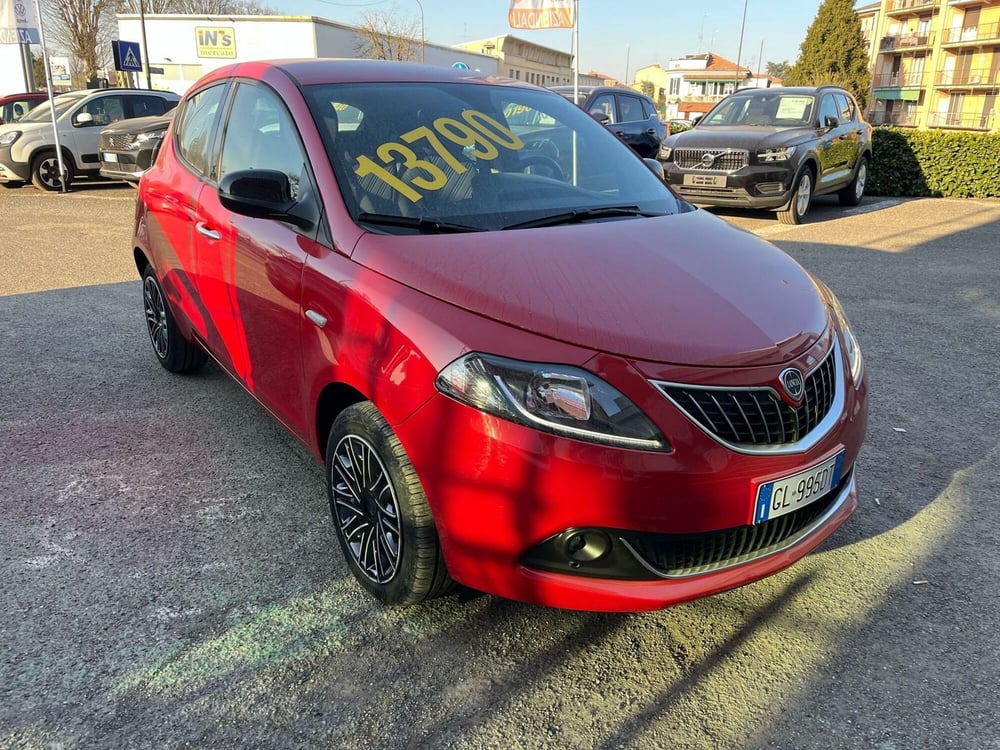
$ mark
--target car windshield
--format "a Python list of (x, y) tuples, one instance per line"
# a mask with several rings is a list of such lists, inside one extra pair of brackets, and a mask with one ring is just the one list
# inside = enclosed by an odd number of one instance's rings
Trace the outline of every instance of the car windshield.
[(418, 231), (481, 231), (619, 217), (673, 214), (691, 209), (609, 131), (556, 93), (516, 86), (500, 86), (471, 83), (395, 83), (319, 84), (306, 88), (306, 96), (325, 141), (327, 152), (350, 211), (358, 222), (389, 232)]
[(722, 101), (699, 122), (698, 127), (729, 126), (800, 127), (812, 125), (815, 119), (814, 109), (815, 99), (812, 95), (771, 92), (763, 93), (747, 96), (732, 96)]
[[(90, 93), (86, 92), (74, 92), (57, 96), (54, 98), (55, 110), (57, 119), (63, 115), (70, 108)], [(51, 119), (51, 112), (52, 102), (47, 101), (32, 109), (20, 122), (36, 122), (47, 121)]]

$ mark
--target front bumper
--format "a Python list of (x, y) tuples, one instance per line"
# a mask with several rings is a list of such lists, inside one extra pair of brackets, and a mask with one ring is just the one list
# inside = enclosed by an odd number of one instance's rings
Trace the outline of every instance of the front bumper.
[[(513, 599), (555, 607), (600, 611), (635, 611), (657, 609), (730, 589), (779, 571), (814, 549), (848, 518), (858, 504), (853, 468), (866, 425), (866, 387), (863, 380), (859, 390), (848, 389), (841, 414), (827, 435), (806, 450), (794, 454), (750, 455), (733, 452), (703, 432), (656, 390), (623, 392), (654, 420), (672, 444), (671, 452), (623, 450), (548, 435), (484, 414), (439, 394), (395, 429), (417, 471), (434, 514), (446, 562), (453, 578), (469, 587)], [(694, 564), (682, 573), (660, 569), (664, 545), (758, 532), (753, 522), (756, 487), (763, 479), (792, 474), (841, 451), (845, 451), (843, 481), (813, 507), (814, 514), (774, 544), (760, 546), (751, 554)], [(580, 530), (597, 540), (596, 557), (567, 548), (567, 539)], [(600, 535), (611, 545), (602, 553)], [(641, 384), (649, 383), (633, 369)]]
[(28, 164), (15, 161), (11, 156), (11, 148), (9, 147), (0, 147), (0, 182), (27, 182), (30, 178), (30, 167)]
[(143, 174), (150, 166), (153, 153), (152, 148), (139, 151), (121, 152), (115, 153), (116, 161), (105, 160), (107, 152), (101, 151), (100, 175), (106, 178), (124, 180), (137, 183)]
[[(737, 172), (729, 174), (716, 171), (681, 169), (672, 162), (666, 162), (664, 166), (668, 182), (675, 191), (691, 203), (705, 205), (738, 207), (754, 209), (777, 209), (787, 205), (791, 197), (795, 172), (789, 166), (761, 165), (745, 167)], [(725, 185), (697, 185), (685, 184), (685, 176), (690, 181), (716, 182), (720, 178), (725, 180)]]

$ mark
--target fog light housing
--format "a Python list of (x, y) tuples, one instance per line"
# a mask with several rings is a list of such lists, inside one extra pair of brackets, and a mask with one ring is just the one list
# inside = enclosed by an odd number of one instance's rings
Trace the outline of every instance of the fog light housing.
[(757, 185), (756, 188), (757, 192), (762, 195), (779, 195), (785, 191), (785, 185), (781, 182), (765, 182)]
[(593, 563), (606, 556), (611, 548), (611, 540), (602, 530), (571, 529), (563, 532), (560, 546), (563, 553), (574, 567), (584, 563)]

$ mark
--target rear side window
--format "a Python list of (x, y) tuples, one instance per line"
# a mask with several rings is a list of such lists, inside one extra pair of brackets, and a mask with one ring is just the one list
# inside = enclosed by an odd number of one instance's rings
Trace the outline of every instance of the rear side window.
[(645, 99), (641, 99), (640, 101), (642, 105), (643, 113), (644, 116), (643, 119), (648, 119), (652, 117), (656, 114), (656, 110), (649, 101)]
[(226, 89), (225, 84), (218, 84), (203, 90), (188, 99), (175, 127), (176, 148), (181, 157), (196, 171), (204, 175), (209, 174), (211, 141), (215, 123)]
[(133, 117), (141, 117), (161, 115), (167, 110), (166, 100), (159, 96), (145, 95), (137, 95), (130, 98)]

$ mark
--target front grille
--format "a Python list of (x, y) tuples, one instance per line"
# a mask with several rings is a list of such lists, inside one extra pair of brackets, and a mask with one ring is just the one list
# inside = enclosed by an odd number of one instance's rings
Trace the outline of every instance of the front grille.
[(810, 533), (814, 524), (830, 510), (850, 480), (852, 472), (848, 472), (839, 485), (824, 498), (796, 511), (756, 525), (732, 528), (710, 533), (669, 535), (663, 534), (619, 532), (619, 538), (630, 546), (634, 554), (660, 575), (673, 577), (694, 575), (728, 567), (753, 560), (788, 547)]
[[(680, 169), (694, 169), (725, 172), (735, 172), (747, 166), (748, 162), (748, 151), (736, 149), (722, 149), (718, 150), (702, 149), (675, 149), (673, 153), (674, 162)], [(715, 157), (713, 161), (707, 165), (702, 161), (706, 153)]]
[(103, 150), (116, 151), (128, 150), (132, 148), (135, 142), (136, 134), (125, 134), (123, 135), (103, 135), (101, 138), (100, 148)]
[(657, 387), (689, 417), (711, 434), (731, 445), (761, 448), (775, 447), (800, 441), (817, 426), (828, 413), (836, 395), (836, 385), (834, 350), (805, 379), (805, 392), (801, 406), (793, 406), (784, 401), (772, 387), (725, 389), (666, 383), (656, 383)]

